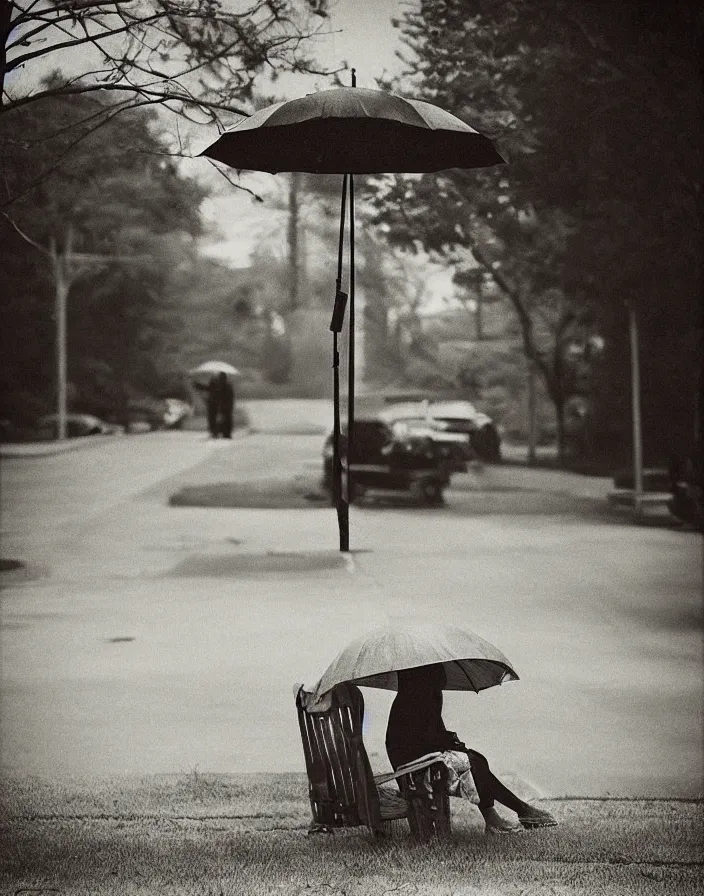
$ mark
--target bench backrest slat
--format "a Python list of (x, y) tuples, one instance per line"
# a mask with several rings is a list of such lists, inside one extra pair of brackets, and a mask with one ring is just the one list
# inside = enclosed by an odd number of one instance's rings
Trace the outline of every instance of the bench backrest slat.
[(301, 704), (300, 692), (296, 701), (309, 785), (311, 804), (315, 821), (324, 824), (359, 825), (376, 816), (374, 800), (378, 800), (371, 770), (362, 739), (362, 725), (364, 706), (362, 694), (356, 686), (344, 684), (337, 687), (333, 693), (331, 708), (324, 712), (308, 712)]

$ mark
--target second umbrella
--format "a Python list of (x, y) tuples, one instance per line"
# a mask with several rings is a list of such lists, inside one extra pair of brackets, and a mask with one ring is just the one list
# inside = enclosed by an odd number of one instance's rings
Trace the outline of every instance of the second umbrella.
[[(330, 328), (333, 333), (334, 447), (334, 487), (341, 551), (349, 551), (349, 507), (350, 481), (349, 470), (347, 494), (343, 494), (340, 449), (340, 423), (338, 335), (341, 331), (347, 302), (349, 297), (348, 404), (348, 455), (354, 436), (354, 173), (417, 173), (437, 171), (453, 167), (470, 168), (490, 166), (504, 162), (490, 140), (456, 117), (432, 104), (408, 99), (381, 91), (357, 88), (353, 69), (351, 86), (322, 91), (266, 107), (228, 129), (200, 154), (235, 168), (271, 172), (339, 173), (343, 176), (338, 268), (334, 308)], [(341, 290), (345, 213), (348, 185), (350, 213), (350, 277), (349, 296)]]

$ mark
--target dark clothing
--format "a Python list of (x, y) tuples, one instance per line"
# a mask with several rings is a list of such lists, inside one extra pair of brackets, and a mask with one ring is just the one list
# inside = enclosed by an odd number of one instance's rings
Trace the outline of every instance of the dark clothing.
[(469, 759), (471, 772), (479, 798), (479, 809), (487, 809), (493, 807), (495, 799), (520, 815), (525, 806), (524, 802), (509, 790), (502, 783), (491, 771), (487, 760), (482, 754), (465, 747), (463, 751), (467, 753)]
[(207, 404), (208, 429), (211, 436), (215, 437), (217, 434), (217, 418), (218, 412), (217, 401), (217, 397), (211, 383), (211, 386), (208, 391)]
[(399, 689), (391, 707), (385, 740), (388, 757), (395, 771), (399, 766), (432, 752), (442, 752), (452, 750), (466, 753), (469, 759), (470, 768), (479, 798), (479, 809), (488, 809), (494, 806), (494, 798), (514, 811), (520, 812), (526, 805), (501, 783), (491, 771), (487, 760), (483, 755), (466, 747), (454, 733), (447, 730), (442, 719), (443, 695), (442, 688), (446, 682), (444, 671), (441, 666), (427, 666), (412, 670), (402, 670), (398, 672)]
[(230, 438), (232, 434), (233, 422), (234, 390), (232, 385), (227, 378), (225, 374), (221, 374), (215, 385), (215, 397), (219, 422), (220, 432), (225, 438)]
[(233, 426), (233, 415), (235, 398), (233, 385), (222, 372), (220, 375), (211, 377), (207, 387), (196, 383), (196, 388), (207, 392), (206, 406), (209, 432), (214, 437), (221, 435), (227, 438), (231, 438)]
[(207, 386), (197, 383), (194, 384), (195, 388), (202, 392), (207, 393), (206, 398), (206, 407), (208, 426), (208, 431), (212, 437), (218, 436), (218, 412), (219, 408), (218, 401), (218, 377), (212, 376)]
[(221, 386), (220, 397), (221, 431), (223, 436), (227, 438), (231, 438), (233, 426), (234, 390), (231, 383), (226, 382)]
[(393, 769), (428, 753), (453, 749), (456, 742), (454, 735), (448, 732), (442, 720), (443, 695), (440, 689), (419, 687), (400, 690), (393, 702), (390, 712), (386, 734), (386, 748)]

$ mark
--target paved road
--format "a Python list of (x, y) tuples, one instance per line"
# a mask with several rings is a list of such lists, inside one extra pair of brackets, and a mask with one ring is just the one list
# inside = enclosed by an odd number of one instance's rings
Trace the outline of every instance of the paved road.
[[(2, 601), (2, 759), (4, 771), (52, 777), (200, 771), (283, 771), (303, 768), (291, 692), (295, 680), (312, 681), (350, 637), (393, 616), (420, 615), (458, 620), (497, 644), (513, 660), (522, 680), (476, 696), (449, 694), (446, 703), (447, 723), (503, 770), (513, 772), (551, 795), (690, 795), (701, 792), (702, 745), (701, 536), (670, 528), (643, 526), (593, 511), (606, 499), (607, 481), (509, 468), (479, 470), (458, 479), (445, 508), (355, 507), (351, 514), (353, 555), (347, 562), (338, 554), (335, 515), (328, 507), (281, 511), (169, 508), (167, 496), (187, 484), (313, 472), (319, 464), (321, 436), (287, 434), (313, 432), (328, 412), (324, 404), (289, 402), (251, 406), (257, 433), (229, 443), (209, 441), (197, 431), (126, 437), (57, 456), (2, 462), (2, 555), (27, 561), (28, 573), (6, 577)], [(367, 690), (367, 744), (377, 766), (384, 767), (383, 731), (391, 695)]]

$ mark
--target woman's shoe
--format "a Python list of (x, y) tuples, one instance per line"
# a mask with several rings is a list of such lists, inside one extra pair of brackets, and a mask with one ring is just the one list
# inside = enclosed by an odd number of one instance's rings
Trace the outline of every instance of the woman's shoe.
[(509, 822), (505, 822), (500, 825), (486, 823), (486, 835), (500, 835), (523, 834), (523, 827), (519, 824), (512, 824)]
[(519, 816), (518, 820), (523, 827), (528, 830), (532, 829), (555, 826), (558, 824), (557, 820), (548, 812), (531, 807), (531, 813)]
[(508, 835), (510, 834), (523, 833), (523, 829), (521, 825), (507, 820), (497, 813), (494, 809), (483, 812), (486, 828), (486, 834)]

